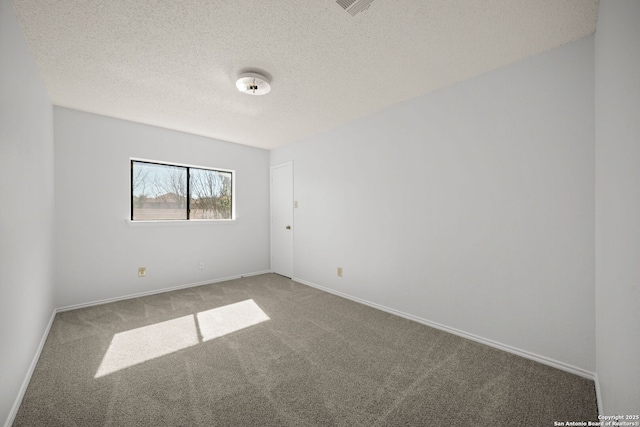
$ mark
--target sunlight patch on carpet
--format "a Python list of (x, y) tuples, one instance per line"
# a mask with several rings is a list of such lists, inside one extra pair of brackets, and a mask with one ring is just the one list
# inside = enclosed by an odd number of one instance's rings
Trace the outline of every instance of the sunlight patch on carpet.
[(270, 319), (253, 300), (244, 301), (162, 322), (118, 333), (114, 335), (107, 351), (94, 377), (98, 378), (141, 363), (199, 344), (260, 323)]

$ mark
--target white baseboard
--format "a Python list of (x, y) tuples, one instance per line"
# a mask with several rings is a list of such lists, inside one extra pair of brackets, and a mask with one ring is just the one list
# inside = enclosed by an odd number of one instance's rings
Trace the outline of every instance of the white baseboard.
[(57, 311), (54, 309), (42, 337), (39, 345), (29, 367), (26, 375), (18, 394), (10, 411), (7, 419), (5, 423), (5, 427), (11, 427), (14, 421), (34, 371), (47, 338), (53, 323)]
[(131, 294), (124, 296), (110, 298), (84, 303), (67, 306), (56, 309), (56, 312), (62, 312), (108, 303), (146, 296), (182, 289), (199, 286), (242, 278), (252, 276), (269, 273), (271, 272), (269, 269), (260, 271), (248, 273), (221, 278), (212, 279), (160, 289)]
[(268, 273), (272, 272), (269, 270), (264, 270), (229, 277), (213, 279), (209, 280), (150, 291), (127, 295), (126, 296), (110, 298), (91, 302), (56, 308), (53, 311), (38, 348), (30, 365), (22, 385), (7, 419), (5, 423), (5, 427), (10, 427), (13, 423), (23, 399), (41, 353), (57, 313), (82, 308), (113, 302), (171, 291), (181, 289), (215, 283)]
[(595, 389), (599, 415), (605, 415), (604, 411), (600, 386), (598, 374), (596, 373), (595, 372), (594, 377)]
[(419, 323), (468, 339), (532, 360), (594, 381), (596, 378), (596, 374), (578, 367), (543, 356), (520, 349), (495, 341), (425, 319), (365, 300), (298, 278), (291, 278), (295, 281), (342, 297)]

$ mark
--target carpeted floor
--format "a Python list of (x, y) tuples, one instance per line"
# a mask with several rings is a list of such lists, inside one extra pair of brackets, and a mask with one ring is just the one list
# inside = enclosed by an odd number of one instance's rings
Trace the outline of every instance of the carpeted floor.
[(57, 315), (13, 426), (442, 426), (553, 426), (555, 421), (598, 421), (594, 385), (592, 381), (501, 351), (302, 285), (272, 273), (64, 312)]

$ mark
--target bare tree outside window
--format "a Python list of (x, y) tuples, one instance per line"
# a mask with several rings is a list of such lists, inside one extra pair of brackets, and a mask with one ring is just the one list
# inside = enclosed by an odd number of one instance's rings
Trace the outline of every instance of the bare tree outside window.
[(190, 218), (195, 219), (231, 219), (232, 212), (231, 205), (231, 173), (212, 170), (197, 169), (191, 168), (190, 173), (191, 213)]
[(132, 181), (133, 203), (134, 208), (141, 209), (144, 205), (149, 196), (151, 189), (149, 176), (151, 171), (147, 168), (139, 167), (134, 167), (132, 162)]
[(222, 220), (232, 219), (232, 172), (155, 163), (140, 161), (131, 161), (131, 220), (184, 220), (189, 219)]
[(187, 181), (187, 173), (186, 168), (173, 166), (139, 162), (132, 162), (132, 182), (133, 220), (154, 220), (187, 219), (186, 201)]

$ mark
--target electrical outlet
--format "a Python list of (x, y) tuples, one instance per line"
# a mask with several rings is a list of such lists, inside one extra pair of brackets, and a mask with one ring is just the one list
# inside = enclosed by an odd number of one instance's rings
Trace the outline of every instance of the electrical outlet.
[(200, 261), (199, 265), (199, 269), (203, 269), (205, 268), (205, 264), (204, 261)]
[(138, 277), (145, 277), (146, 275), (146, 267), (139, 267), (138, 270)]
[(337, 267), (337, 275), (340, 277), (344, 276), (343, 275), (343, 268), (341, 267)]

